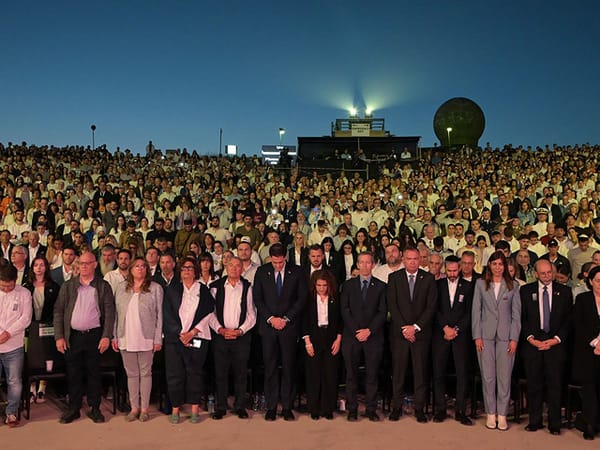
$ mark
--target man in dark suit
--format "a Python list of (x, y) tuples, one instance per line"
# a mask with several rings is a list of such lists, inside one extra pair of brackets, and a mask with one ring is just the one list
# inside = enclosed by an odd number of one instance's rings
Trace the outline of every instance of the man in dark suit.
[[(281, 400), (283, 418), (288, 421), (294, 420), (292, 409), (294, 394), (294, 380), (297, 342), (301, 331), (301, 320), (306, 300), (306, 283), (300, 268), (286, 263), (286, 248), (280, 243), (275, 243), (268, 249), (272, 261), (258, 268), (254, 278), (253, 297), (258, 313), (259, 332), (262, 338), (262, 344), (265, 372), (264, 386), (267, 405), (266, 421), (275, 421), (278, 398)], [(280, 382), (277, 367), (281, 359), (281, 384)]]
[(472, 425), (472, 421), (466, 416), (466, 397), (468, 381), (469, 359), (472, 344), (469, 336), (473, 288), (471, 283), (459, 277), (459, 258), (453, 255), (446, 257), (445, 270), (446, 278), (437, 280), (437, 288), (438, 298), (432, 338), (434, 403), (435, 409), (434, 422), (443, 422), (446, 417), (446, 404), (445, 400), (446, 388), (445, 380), (448, 357), (452, 354), (456, 373), (456, 410), (455, 419), (465, 425)]
[(74, 262), (78, 254), (72, 245), (68, 245), (63, 249), (62, 256), (63, 264), (55, 269), (51, 270), (51, 277), (60, 287), (66, 281), (70, 280), (73, 275), (74, 266)]
[(566, 343), (571, 328), (572, 292), (568, 287), (552, 281), (553, 273), (552, 265), (548, 260), (540, 259), (535, 263), (535, 273), (538, 281), (523, 286), (520, 290), (522, 306), (522, 335), (526, 342), (523, 346), (523, 355), (527, 380), (529, 420), (526, 430), (532, 432), (543, 428), (542, 418), (544, 383), (547, 387), (548, 425), (550, 433), (556, 435), (560, 434), (562, 381), (567, 353)]
[(404, 262), (405, 268), (390, 274), (387, 288), (388, 308), (391, 316), (390, 337), (392, 355), (393, 385), (392, 410), (388, 420), (397, 421), (402, 414), (402, 406), (406, 373), (408, 368), (408, 358), (411, 357), (413, 370), (415, 401), (415, 415), (418, 422), (423, 423), (428, 422), (424, 411), (426, 398), (428, 357), (431, 343), (433, 318), (436, 310), (437, 289), (434, 277), (429, 273), (419, 269), (419, 251), (414, 248), (407, 248), (404, 253)]
[(386, 318), (386, 303), (385, 284), (371, 275), (375, 260), (370, 252), (363, 252), (357, 256), (357, 265), (359, 272), (359, 276), (348, 280), (344, 283), (341, 296), (341, 311), (344, 324), (342, 343), (342, 353), (345, 361), (346, 371), (346, 395), (349, 421), (357, 421), (357, 403), (358, 369), (362, 353), (366, 368), (365, 390), (366, 416), (372, 421), (379, 421), (376, 411), (377, 378), (382, 357), (384, 344), (384, 326)]

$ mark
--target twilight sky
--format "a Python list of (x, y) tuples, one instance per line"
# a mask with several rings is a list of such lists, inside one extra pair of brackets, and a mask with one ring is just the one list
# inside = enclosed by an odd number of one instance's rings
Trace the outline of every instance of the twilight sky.
[(294, 2), (224, 0), (217, 2), (172, 0), (34, 1), (4, 1), (0, 6), (0, 141), (58, 145), (91, 144), (90, 124), (96, 124), (96, 145), (105, 144), (112, 150), (118, 146), (142, 153), (149, 139), (160, 149), (187, 147), (205, 153), (219, 153), (219, 128), (223, 128), (223, 144), (237, 144), (246, 155), (259, 152), (262, 144), (278, 144), (278, 127), (286, 128), (284, 144), (295, 145), (297, 136), (317, 136), (330, 134), (330, 122), (346, 116), (348, 107), (374, 108), (376, 117), (385, 117), (387, 130), (396, 135), (420, 135), (422, 147), (436, 143), (432, 122), (436, 109), (451, 97), (467, 97), (480, 104), (488, 121), (480, 143), (526, 145), (600, 143), (600, 1), (592, 0), (419, 1), (309, 0)]

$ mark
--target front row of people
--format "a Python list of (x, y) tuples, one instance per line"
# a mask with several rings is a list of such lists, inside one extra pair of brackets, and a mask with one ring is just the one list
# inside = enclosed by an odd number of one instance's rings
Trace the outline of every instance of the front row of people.
[[(252, 328), (258, 323), (265, 373), (266, 420), (275, 420), (278, 402), (285, 420), (293, 420), (292, 403), (295, 396), (296, 344), (301, 338), (306, 352), (306, 390), (310, 417), (331, 419), (336, 408), (339, 358), (344, 355), (348, 421), (358, 420), (358, 369), (364, 360), (366, 416), (373, 421), (379, 420), (376, 410), (377, 380), (384, 349), (384, 331), (388, 315), (392, 363), (392, 396), (390, 420), (395, 421), (401, 417), (408, 360), (412, 361), (416, 420), (426, 423), (425, 407), (428, 382), (429, 352), (433, 351), (434, 422), (446, 419), (445, 384), (447, 359), (452, 356), (456, 370), (456, 420), (470, 426), (465, 409), (470, 354), (474, 343), (481, 373), (487, 427), (505, 430), (512, 370), (520, 337), (528, 382), (530, 422), (527, 431), (541, 429), (544, 386), (548, 408), (549, 432), (559, 435), (561, 398), (571, 324), (576, 322), (574, 362), (577, 379), (583, 384), (583, 414), (587, 424), (585, 439), (594, 439), (597, 425), (600, 390), (600, 268), (589, 271), (590, 292), (577, 296), (573, 315), (571, 291), (553, 281), (552, 263), (541, 259), (535, 266), (537, 281), (520, 288), (509, 274), (507, 260), (501, 251), (491, 255), (484, 276), (473, 284), (459, 277), (459, 259), (449, 256), (445, 262), (446, 278), (437, 280), (419, 267), (419, 253), (415, 248), (404, 251), (404, 268), (390, 273), (387, 284), (372, 276), (373, 256), (365, 252), (357, 258), (358, 276), (345, 282), (340, 291), (327, 267), (309, 272), (286, 262), (285, 247), (274, 243), (270, 249), (271, 262), (257, 269), (253, 287), (242, 275), (242, 261), (234, 256), (227, 268), (227, 276), (207, 286), (199, 282), (198, 264), (191, 257), (180, 260), (180, 277), (152, 281), (148, 264), (143, 258), (133, 258), (126, 280), (113, 292), (110, 285), (95, 274), (97, 262), (92, 253), (82, 253), (79, 262), (80, 274), (63, 283), (54, 307), (54, 328), (57, 351), (64, 353), (68, 380), (69, 408), (60, 418), (62, 424), (78, 419), (85, 385), (89, 408), (88, 415), (95, 423), (105, 421), (100, 411), (100, 357), (110, 346), (121, 353), (127, 376), (131, 407), (127, 420), (147, 421), (153, 354), (164, 346), (168, 395), (173, 407), (170, 422), (179, 423), (181, 406), (191, 403), (191, 422), (199, 421), (199, 406), (204, 389), (203, 372), (210, 340), (215, 359), (216, 404), (213, 418), (220, 419), (227, 413), (228, 371), (234, 369), (235, 413), (241, 418), (249, 417), (244, 406)], [(16, 268), (3, 264), (0, 268), (0, 362), (7, 375), (8, 392), (7, 423), (14, 427), (21, 393), (20, 374), (23, 361), (24, 334), (36, 305), (36, 318), (44, 309), (26, 289), (16, 285)], [(163, 255), (160, 265), (173, 266), (172, 255)]]

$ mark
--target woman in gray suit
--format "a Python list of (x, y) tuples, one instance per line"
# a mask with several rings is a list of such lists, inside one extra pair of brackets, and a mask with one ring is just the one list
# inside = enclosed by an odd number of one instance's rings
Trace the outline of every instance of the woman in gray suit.
[(163, 292), (162, 288), (158, 283), (151, 281), (151, 272), (148, 264), (143, 257), (136, 257), (130, 264), (126, 281), (119, 285), (115, 293), (116, 310), (115, 331), (112, 343), (113, 349), (121, 352), (124, 366), (127, 374), (131, 411), (125, 418), (128, 421), (134, 421), (137, 417), (141, 421), (147, 421), (149, 417), (148, 411), (152, 380), (152, 374), (151, 370), (154, 352), (160, 351), (162, 344), (162, 312)]
[(487, 414), (486, 428), (497, 429), (504, 431), (508, 429), (506, 418), (510, 395), (511, 376), (521, 327), (521, 304), (518, 284), (513, 280), (508, 271), (507, 259), (501, 251), (496, 251), (489, 258), (484, 278), (478, 279), (475, 286), (472, 310), (472, 334), (475, 342), (481, 374), (485, 409)]

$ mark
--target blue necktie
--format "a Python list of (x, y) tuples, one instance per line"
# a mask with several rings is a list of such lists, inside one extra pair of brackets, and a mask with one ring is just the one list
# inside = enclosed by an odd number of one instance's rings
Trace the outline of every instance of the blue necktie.
[(549, 296), (547, 286), (544, 286), (543, 291), (543, 314), (544, 316), (543, 321), (543, 325), (542, 330), (547, 333), (550, 331), (550, 312), (551, 314), (550, 307)]
[(361, 290), (363, 302), (366, 302), (367, 300), (368, 281), (367, 280), (363, 280), (362, 290)]
[(409, 275), (409, 285), (410, 299), (411, 303), (413, 301), (413, 297), (415, 281), (415, 275)]
[(281, 272), (279, 272), (277, 273), (276, 282), (276, 287), (277, 295), (280, 296), (282, 292), (282, 281)]

